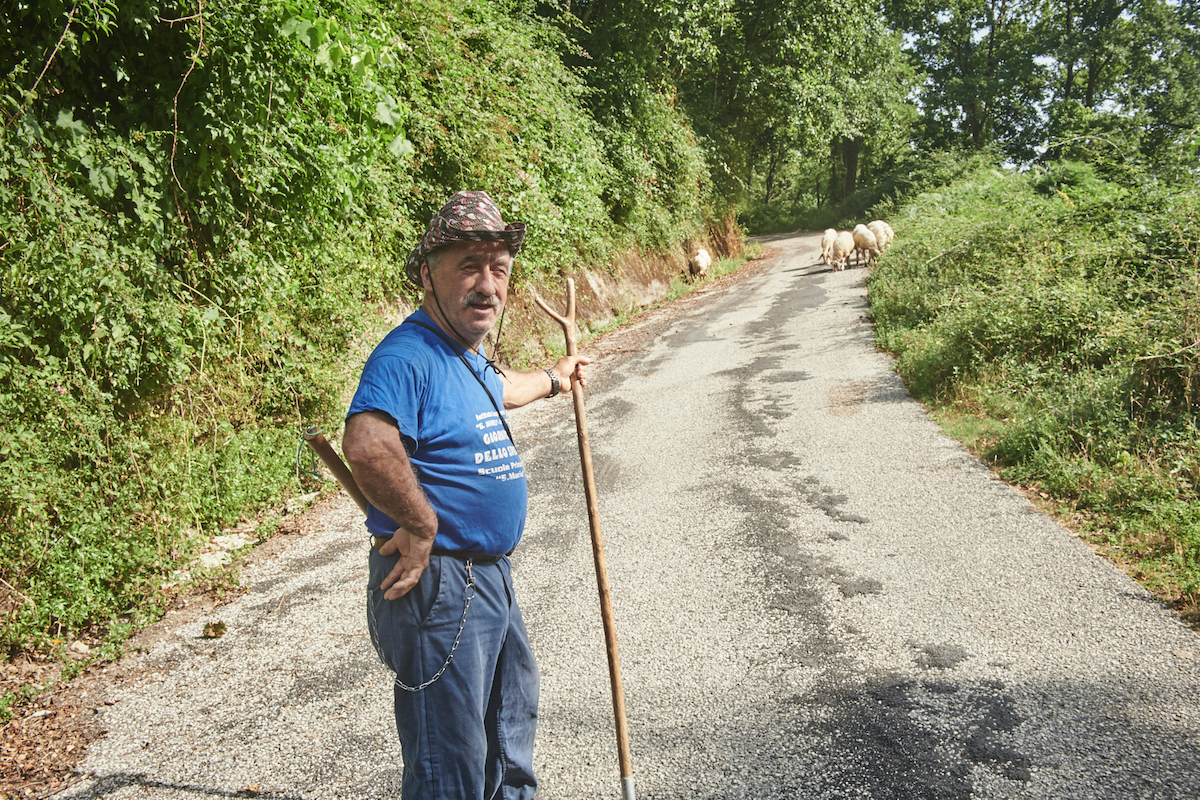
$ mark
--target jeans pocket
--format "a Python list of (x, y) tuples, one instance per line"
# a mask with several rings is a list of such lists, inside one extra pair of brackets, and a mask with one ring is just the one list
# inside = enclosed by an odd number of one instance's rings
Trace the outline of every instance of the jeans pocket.
[(372, 642), (381, 661), (390, 670), (398, 675), (405, 675), (417, 666), (411, 662), (415, 657), (415, 638), (420, 630), (443, 604), (439, 598), (441, 594), (442, 570), (438, 559), (432, 559), (416, 585), (402, 597), (392, 600), (385, 598), (382, 583), (398, 561), (398, 556), (382, 556), (373, 551), (370, 557), (370, 575), (367, 593), (368, 628)]

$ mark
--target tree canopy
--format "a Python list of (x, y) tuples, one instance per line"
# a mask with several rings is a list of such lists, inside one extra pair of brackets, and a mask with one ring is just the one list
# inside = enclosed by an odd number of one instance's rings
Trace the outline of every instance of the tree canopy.
[(918, 139), (933, 146), (993, 147), (1016, 161), (1031, 161), (1059, 142), (1090, 132), (1120, 136), (1132, 149), (1150, 157), (1161, 155), (1200, 124), (1200, 104), (1190, 87), (1199, 79), (1197, 5), (1194, 0), (978, 0), (950, 4), (934, 0), (887, 0), (887, 16), (906, 36), (906, 52), (927, 77), (918, 101), (923, 111)]

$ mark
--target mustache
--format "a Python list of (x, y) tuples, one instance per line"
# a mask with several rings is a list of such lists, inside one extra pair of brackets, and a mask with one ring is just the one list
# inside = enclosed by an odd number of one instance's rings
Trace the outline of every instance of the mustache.
[(495, 295), (487, 295), (477, 292), (470, 292), (464, 299), (461, 304), (464, 309), (472, 305), (489, 305), (496, 309), (500, 304), (499, 298)]

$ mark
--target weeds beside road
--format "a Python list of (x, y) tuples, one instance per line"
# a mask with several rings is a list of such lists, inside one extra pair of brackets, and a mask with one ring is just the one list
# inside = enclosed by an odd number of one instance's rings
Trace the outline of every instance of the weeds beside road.
[(1192, 625), (1200, 623), (1200, 323), (1200, 210), (1194, 186), (1174, 188), (1156, 182), (1102, 177), (1088, 165), (1067, 163), (1025, 174), (989, 168), (912, 201), (893, 219), (899, 240), (869, 279), (871, 307), (880, 345), (897, 357), (897, 367), (913, 394), (930, 406), (945, 428), (1000, 471), (1005, 480), (1024, 486)]

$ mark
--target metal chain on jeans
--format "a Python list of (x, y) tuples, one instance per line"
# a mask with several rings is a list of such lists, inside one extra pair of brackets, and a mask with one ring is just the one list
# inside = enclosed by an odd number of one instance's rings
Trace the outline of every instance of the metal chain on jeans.
[[(406, 691), (413, 693), (421, 691), (437, 681), (444, 673), (450, 664), (464, 629), (469, 607), (475, 595), (475, 581), (472, 568), (473, 560), (468, 558), (465, 562), (467, 574), (467, 582), (464, 588), (465, 603), (460, 625), (445, 662), (435, 675), (428, 680), (416, 687), (411, 687), (402, 682), (397, 674), (393, 671), (395, 685)], [(372, 640), (381, 659), (386, 665), (387, 661), (383, 657), (381, 648), (373, 635)], [(374, 618), (374, 603), (368, 603), (368, 609)], [(372, 618), (372, 627), (378, 631), (377, 623)]]

